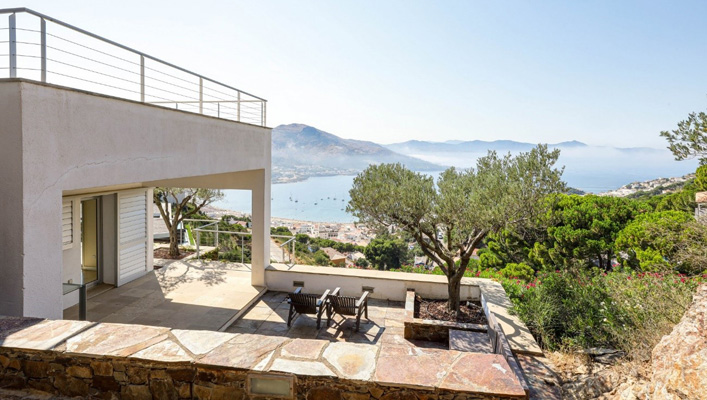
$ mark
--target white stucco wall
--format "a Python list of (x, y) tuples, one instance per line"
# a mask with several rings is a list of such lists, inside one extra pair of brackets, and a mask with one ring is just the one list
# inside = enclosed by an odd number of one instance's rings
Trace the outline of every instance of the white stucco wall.
[[(448, 299), (448, 288), (446, 276), (382, 271), (300, 265), (290, 266), (282, 264), (276, 264), (268, 267), (265, 274), (268, 290), (292, 292), (295, 288), (293, 281), (304, 282), (303, 292), (308, 293), (322, 293), (327, 289), (332, 290), (340, 286), (342, 295), (351, 296), (361, 296), (364, 286), (373, 287), (374, 291), (369, 295), (373, 298), (400, 301), (405, 301), (407, 289), (415, 289), (416, 293), (426, 298)], [(460, 295), (462, 300), (479, 300), (481, 292), (476, 281), (465, 277), (462, 282)]]
[[(206, 187), (201, 181), (222, 189), (252, 189), (258, 199), (269, 199), (271, 131), (266, 128), (208, 117), (24, 80), (4, 79), (0, 81), (0, 130), (4, 143), (0, 148), (0, 203), (0, 243), (4, 253), (0, 259), (3, 278), (0, 282), (0, 314), (62, 318), (61, 285), (63, 281), (61, 231), (61, 198), (67, 196), (138, 187), (150, 187), (167, 180), (174, 186)], [(259, 222), (269, 217), (270, 201), (266, 201), (259, 212)], [(269, 255), (269, 240), (256, 250), (264, 254), (253, 258), (266, 260)], [(228, 178), (222, 180), (212, 179), (215, 175)], [(269, 224), (259, 229), (269, 229)]]

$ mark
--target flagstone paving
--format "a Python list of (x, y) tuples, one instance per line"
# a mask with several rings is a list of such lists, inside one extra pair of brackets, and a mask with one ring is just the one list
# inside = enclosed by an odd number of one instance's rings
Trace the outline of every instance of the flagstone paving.
[[(355, 332), (355, 318), (336, 315), (329, 322), (324, 315), (318, 329), (314, 315), (300, 315), (289, 328), (286, 322), (289, 310), (286, 292), (268, 292), (248, 308), (260, 291), (249, 285), (249, 271), (237, 267), (216, 269), (190, 261), (171, 263), (162, 270), (117, 289), (110, 290), (89, 301), (89, 318), (104, 314), (97, 322), (77, 321), (53, 321), (25, 318), (0, 317), (0, 348), (47, 350), (92, 357), (123, 357), (161, 363), (292, 374), (328, 379), (363, 382), (393, 387), (473, 393), (523, 399), (526, 394), (513, 366), (514, 360), (508, 361), (501, 355), (449, 350), (447, 343), (409, 341), (404, 338), (405, 306), (403, 302), (369, 299), (368, 319), (363, 316), (359, 331)], [(527, 328), (516, 329), (514, 320), (501, 310), (499, 318), (506, 322), (517, 347), (534, 352), (533, 343), (524, 343)], [(234, 316), (234, 311), (245, 310), (239, 319), (226, 328), (226, 332), (215, 332)], [(502, 297), (490, 283), (486, 289), (494, 296)], [(236, 306), (232, 299), (239, 297), (247, 299)], [(493, 308), (502, 302), (496, 298)], [(242, 285), (244, 293), (237, 292)]]
[(289, 305), (287, 301), (287, 293), (281, 292), (269, 291), (238, 320), (225, 330), (229, 332), (236, 333), (249, 333), (296, 338), (375, 344), (379, 342), (384, 335), (403, 335), (404, 302), (375, 299), (369, 299), (369, 319), (362, 318), (359, 332), (355, 332), (355, 319), (335, 315), (332, 319), (330, 326), (327, 326), (326, 315), (322, 317), (320, 330), (316, 328), (316, 316), (310, 315), (299, 315), (290, 328), (287, 324), (287, 317), (289, 310)]
[[(513, 371), (502, 355), (470, 353), (448, 350), (441, 344), (408, 341), (403, 338), (401, 328), (379, 326), (379, 321), (368, 321), (361, 326), (377, 326), (376, 337), (367, 339), (364, 331), (359, 337), (347, 321), (337, 321), (337, 327), (322, 328), (320, 333), (327, 332), (329, 339), (289, 337), (287, 332), (279, 336), (248, 333), (227, 333), (190, 331), (149, 326), (67, 321), (42, 321), (0, 317), (0, 348), (19, 346), (30, 349), (47, 350), (48, 343), (57, 342), (49, 350), (69, 355), (76, 354), (101, 358), (107, 356), (131, 358), (169, 364), (185, 364), (212, 368), (224, 367), (229, 369), (284, 373), (330, 379), (371, 383), (390, 387), (419, 388), (426, 391), (438, 389), (511, 398), (525, 398), (525, 392)], [(391, 304), (376, 302), (383, 319), (387, 313), (382, 310)], [(278, 305), (271, 295), (262, 302)], [(21, 340), (27, 332), (27, 340)]]

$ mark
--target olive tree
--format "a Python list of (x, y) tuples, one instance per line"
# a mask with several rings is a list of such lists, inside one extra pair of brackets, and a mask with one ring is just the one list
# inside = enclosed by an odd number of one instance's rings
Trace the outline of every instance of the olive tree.
[[(154, 202), (158, 207), (160, 214), (168, 229), (170, 241), (169, 255), (173, 257), (179, 256), (178, 237), (178, 225), (185, 219), (198, 213), (203, 207), (223, 198), (223, 194), (220, 190), (191, 188), (179, 188), (155, 187), (153, 194)], [(164, 208), (163, 202), (169, 202), (175, 204), (170, 215)]]
[(459, 170), (452, 167), (441, 173), (436, 183), (433, 177), (411, 171), (399, 164), (371, 165), (354, 179), (347, 208), (361, 222), (371, 226), (392, 229), (401, 229), (411, 234), (422, 250), (445, 274), (448, 280), (449, 310), (458, 311), (460, 302), (460, 284), (474, 250), (480, 247), (484, 238), (490, 233), (508, 227), (520, 228), (529, 224), (538, 213), (542, 212), (548, 203), (542, 200), (549, 194), (563, 191), (566, 185), (561, 181), (562, 169), (553, 168), (559, 156), (559, 150), (549, 151), (546, 145), (539, 145), (530, 151), (514, 156), (509, 155), (501, 156), (492, 151), (478, 160), (475, 168)]

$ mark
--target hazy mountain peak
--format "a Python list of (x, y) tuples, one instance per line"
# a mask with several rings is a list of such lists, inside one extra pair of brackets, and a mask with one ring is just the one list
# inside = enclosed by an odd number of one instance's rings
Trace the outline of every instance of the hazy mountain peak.
[(421, 171), (440, 170), (444, 167), (411, 156), (403, 155), (372, 142), (340, 138), (335, 135), (304, 124), (288, 124), (275, 127), (272, 131), (272, 153), (274, 169), (274, 181), (287, 181), (298, 180), (311, 176), (321, 175), (354, 174), (359, 172), (371, 164), (390, 163), (401, 163), (412, 169)]

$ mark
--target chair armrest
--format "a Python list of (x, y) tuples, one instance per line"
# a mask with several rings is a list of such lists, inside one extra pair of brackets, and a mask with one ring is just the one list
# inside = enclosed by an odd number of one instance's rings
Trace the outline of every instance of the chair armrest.
[(317, 304), (317, 305), (321, 305), (324, 301), (325, 302), (328, 296), (330, 291), (327, 289), (322, 296), (318, 299)]
[(331, 292), (331, 296), (339, 296), (340, 288), (341, 287), (336, 287), (332, 293)]
[(361, 305), (367, 303), (367, 297), (369, 296), (369, 292), (367, 291), (366, 290), (358, 301), (357, 301), (355, 306), (357, 307), (361, 307)]
[[(301, 287), (297, 288), (292, 294), (300, 294), (300, 293), (302, 289)], [(292, 300), (288, 293), (287, 302), (291, 304)]]

